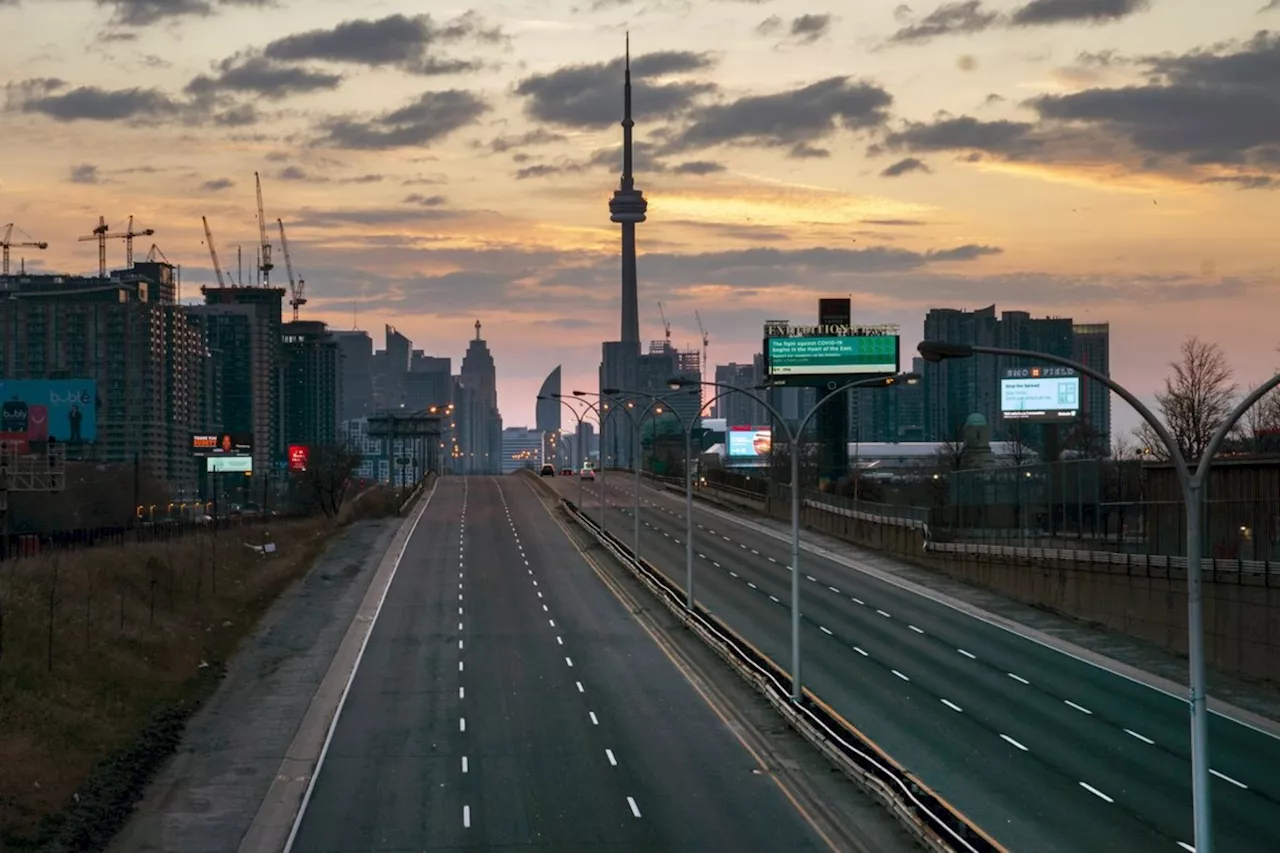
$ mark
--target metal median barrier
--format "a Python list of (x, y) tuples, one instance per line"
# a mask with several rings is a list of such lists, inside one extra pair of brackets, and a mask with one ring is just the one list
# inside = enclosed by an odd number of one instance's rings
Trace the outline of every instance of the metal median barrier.
[(1005, 849), (932, 791), (806, 689), (803, 703), (792, 703), (790, 675), (726, 625), (696, 606), (692, 613), (685, 607), (685, 591), (643, 560), (636, 560), (629, 547), (565, 498), (560, 502), (576, 521), (587, 529), (618, 561), (630, 570), (659, 600), (760, 691), (806, 739), (815, 745), (849, 777), (883, 801), (927, 846), (940, 853), (1006, 853)]

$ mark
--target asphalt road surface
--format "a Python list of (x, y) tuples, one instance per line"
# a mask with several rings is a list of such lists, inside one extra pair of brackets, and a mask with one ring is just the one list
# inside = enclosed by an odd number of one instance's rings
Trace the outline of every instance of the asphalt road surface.
[[(835, 561), (802, 551), (802, 674), (806, 686), (922, 780), (1012, 851), (1129, 852), (1192, 850), (1189, 730), (1186, 702), (1035, 643)], [(702, 604), (788, 670), (790, 665), (790, 542), (694, 504), (695, 595)], [(1280, 852), (1280, 739), (1218, 715), (1210, 715), (1210, 733), (1215, 849), (1221, 853)], [(643, 491), (641, 555), (683, 587), (686, 578), (684, 496), (645, 487)], [(609, 529), (631, 542), (633, 490), (630, 474), (606, 478)], [(587, 483), (586, 510), (598, 518), (600, 483)], [(577, 501), (577, 482), (567, 477), (555, 481), (564, 496)]]
[(516, 478), (444, 478), (408, 546), (371, 635), (292, 848), (295, 853), (454, 850), (603, 851), (812, 851), (829, 849), (769, 774), (756, 772), (751, 756), (596, 575), (526, 482)]

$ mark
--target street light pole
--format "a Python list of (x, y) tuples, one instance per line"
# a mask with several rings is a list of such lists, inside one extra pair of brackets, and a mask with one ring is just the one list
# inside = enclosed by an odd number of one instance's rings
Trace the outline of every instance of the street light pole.
[[(800, 629), (800, 527), (799, 443), (808, 423), (825, 402), (851, 389), (888, 386), (900, 382), (913, 384), (920, 378), (915, 374), (900, 374), (896, 376), (857, 380), (838, 387), (819, 399), (800, 421), (796, 430), (792, 430), (780, 412), (765, 400), (745, 389), (723, 383), (677, 378), (668, 381), (668, 386), (673, 389), (702, 385), (723, 389), (728, 393), (739, 393), (747, 395), (769, 411), (786, 432), (790, 444), (791, 468), (791, 590), (791, 649), (792, 701), (798, 703), (802, 694)], [(688, 526), (692, 528), (691, 490), (687, 504)]]
[[(582, 430), (583, 420), (582, 415), (562, 395), (553, 394), (550, 398), (540, 395), (536, 398), (540, 400), (549, 399), (555, 399), (572, 413), (576, 420), (576, 427), (575, 442), (578, 446), (579, 455), (582, 455), (582, 443), (583, 439)], [(581, 512), (583, 498), (583, 484), (580, 469), (577, 473), (578, 484), (578, 507)], [(586, 403), (588, 401), (580, 401)]]
[(1254, 389), (1231, 411), (1213, 433), (1193, 472), (1179, 444), (1160, 420), (1128, 390), (1094, 368), (1056, 355), (1028, 350), (926, 341), (917, 347), (923, 358), (932, 362), (987, 354), (1046, 361), (1067, 367), (1104, 385), (1127, 402), (1155, 432), (1170, 454), (1185, 500), (1188, 613), (1189, 703), (1191, 719), (1191, 740), (1194, 849), (1199, 853), (1213, 853), (1211, 797), (1207, 723), (1208, 718), (1203, 625), (1202, 546), (1202, 504), (1205, 485), (1217, 450), (1240, 418), (1260, 399), (1280, 384), (1280, 373)]

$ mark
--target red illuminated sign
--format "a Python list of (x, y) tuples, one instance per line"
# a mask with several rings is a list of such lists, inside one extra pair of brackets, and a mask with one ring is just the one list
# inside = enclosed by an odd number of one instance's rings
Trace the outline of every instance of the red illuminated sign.
[(288, 464), (289, 470), (296, 471), (305, 471), (309, 460), (309, 445), (292, 444), (288, 446), (287, 450), (288, 454)]

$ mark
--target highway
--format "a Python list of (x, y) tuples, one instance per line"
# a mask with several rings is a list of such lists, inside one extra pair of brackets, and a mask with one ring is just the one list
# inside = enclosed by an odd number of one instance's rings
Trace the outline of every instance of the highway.
[[(1192, 851), (1189, 732), (1186, 702), (1043, 646), (836, 561), (802, 551), (802, 642), (805, 685), (933, 789), (1012, 851), (1055, 851)], [(790, 665), (790, 543), (729, 514), (694, 504), (695, 594), (701, 604), (788, 670)], [(1280, 851), (1280, 739), (1214, 714), (1210, 734), (1216, 850), (1225, 853)], [(645, 486), (642, 493), (642, 556), (683, 587), (685, 582), (684, 496)], [(608, 527), (631, 543), (633, 482), (629, 474), (607, 475)], [(600, 483), (589, 483), (585, 509), (598, 518)], [(577, 500), (577, 482), (556, 477), (563, 496)]]
[(752, 756), (593, 570), (526, 481), (512, 477), (442, 477), (391, 583), (301, 819), (291, 853), (516, 849), (532, 851), (815, 851), (831, 849), (789, 798), (774, 774), (755, 771)]

